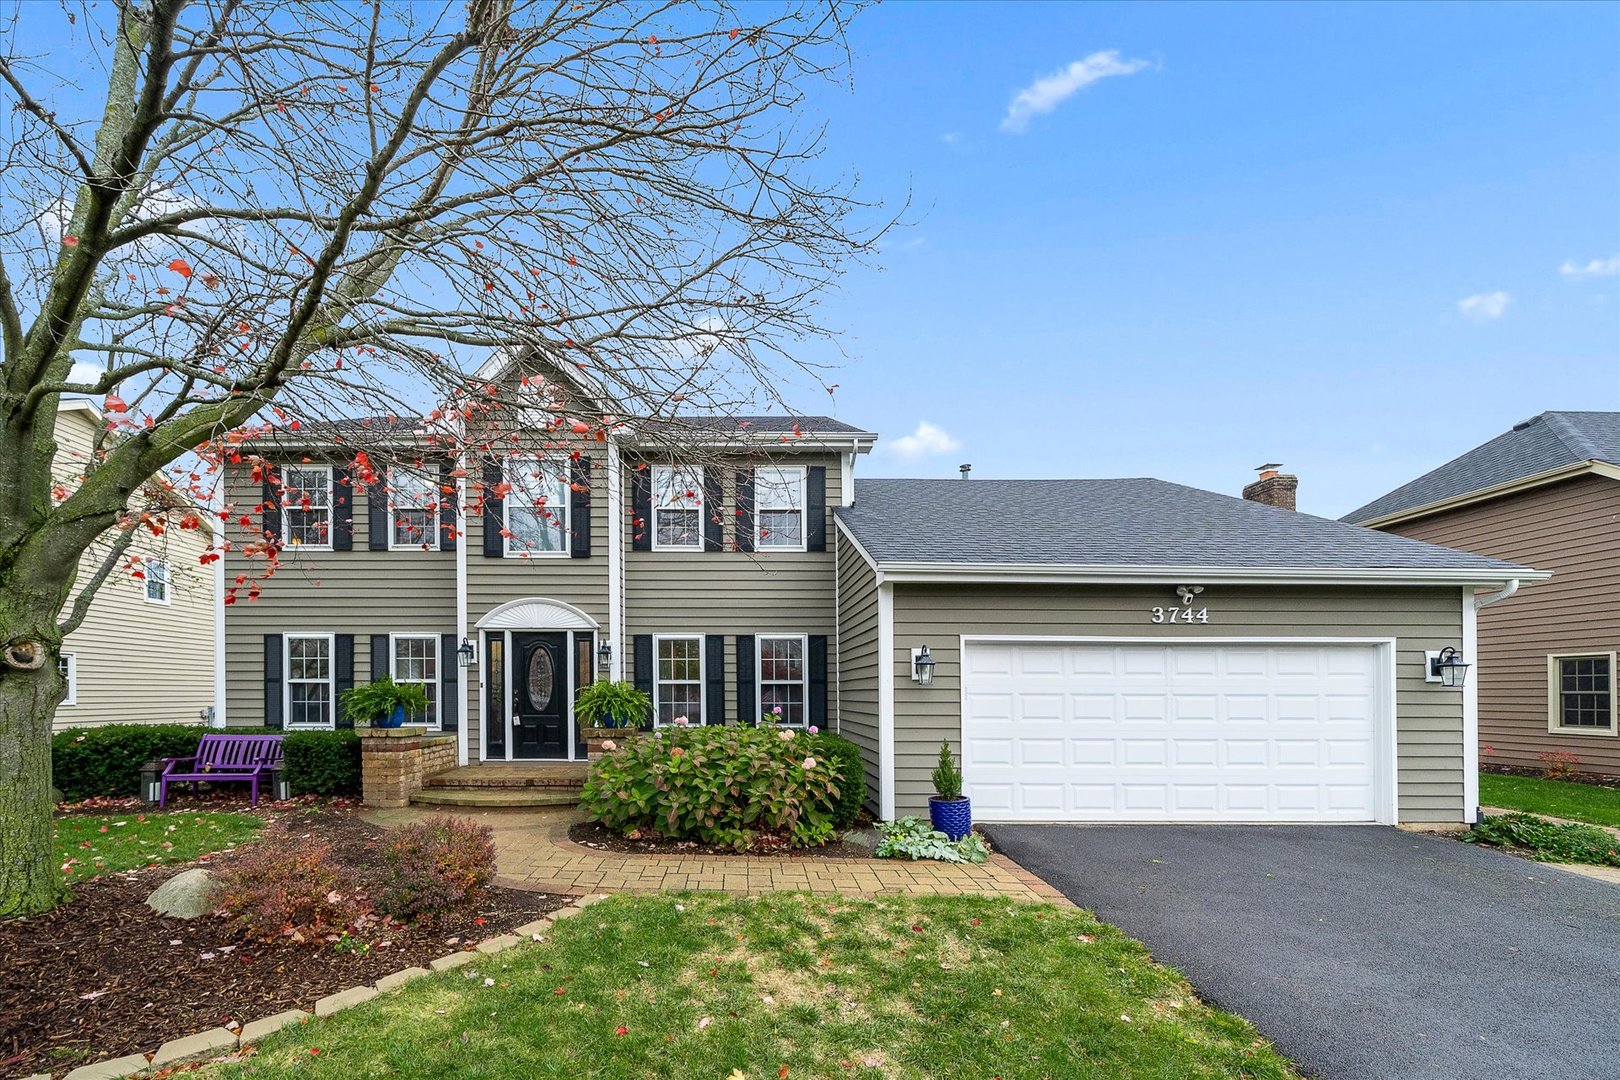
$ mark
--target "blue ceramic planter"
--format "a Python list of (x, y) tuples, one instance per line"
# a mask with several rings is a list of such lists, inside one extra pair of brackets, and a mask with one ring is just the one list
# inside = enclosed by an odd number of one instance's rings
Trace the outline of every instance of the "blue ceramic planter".
[(402, 726), (406, 718), (406, 713), (403, 705), (396, 705), (390, 714), (381, 717), (375, 722), (375, 726), (386, 728), (397, 728)]
[(944, 833), (953, 841), (960, 841), (972, 830), (971, 801), (966, 797), (950, 800), (931, 797), (929, 803), (931, 823), (935, 830)]

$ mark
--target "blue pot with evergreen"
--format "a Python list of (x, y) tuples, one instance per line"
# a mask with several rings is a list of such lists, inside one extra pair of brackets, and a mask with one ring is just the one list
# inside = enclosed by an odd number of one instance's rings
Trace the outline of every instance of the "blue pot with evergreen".
[(962, 794), (963, 777), (955, 762), (949, 743), (942, 740), (938, 764), (931, 775), (936, 794), (929, 800), (930, 820), (934, 829), (945, 834), (953, 842), (965, 838), (972, 829), (971, 803), (969, 798)]

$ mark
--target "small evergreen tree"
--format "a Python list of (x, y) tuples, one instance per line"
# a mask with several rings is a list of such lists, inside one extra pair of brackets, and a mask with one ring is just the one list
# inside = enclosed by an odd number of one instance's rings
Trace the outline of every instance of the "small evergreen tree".
[(937, 796), (943, 799), (956, 799), (962, 796), (962, 774), (956, 765), (948, 740), (942, 740), (938, 763), (932, 774), (932, 780)]

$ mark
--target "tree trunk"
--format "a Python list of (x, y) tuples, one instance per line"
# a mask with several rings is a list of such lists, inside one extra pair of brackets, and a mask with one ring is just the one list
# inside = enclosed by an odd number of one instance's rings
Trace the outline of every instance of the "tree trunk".
[(35, 914), (48, 910), (60, 899), (63, 889), (53, 849), (54, 822), (51, 795), (51, 727), (55, 709), (66, 690), (52, 656), (40, 670), (24, 671), (0, 666), (0, 918)]

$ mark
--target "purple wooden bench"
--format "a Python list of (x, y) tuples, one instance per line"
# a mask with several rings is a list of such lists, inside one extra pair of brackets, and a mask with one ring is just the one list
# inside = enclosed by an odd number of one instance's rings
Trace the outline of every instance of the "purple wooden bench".
[(166, 805), (167, 789), (170, 782), (199, 782), (249, 782), (252, 787), (252, 805), (256, 806), (261, 778), (266, 778), (270, 772), (280, 767), (282, 759), (282, 737), (278, 735), (248, 735), (208, 734), (201, 737), (196, 754), (190, 757), (166, 758), (160, 785), (160, 808)]

